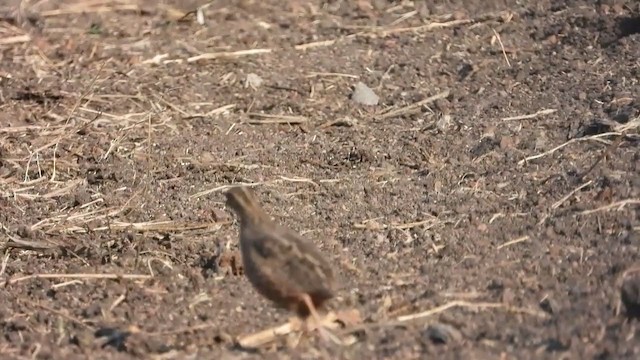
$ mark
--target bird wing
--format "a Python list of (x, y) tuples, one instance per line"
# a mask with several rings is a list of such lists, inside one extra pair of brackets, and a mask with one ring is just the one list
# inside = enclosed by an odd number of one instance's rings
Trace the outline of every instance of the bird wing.
[(268, 235), (259, 235), (252, 244), (255, 254), (260, 257), (260, 261), (270, 264), (271, 276), (295, 285), (300, 292), (317, 292), (332, 286), (333, 278), (332, 269), (315, 246), (288, 229), (279, 229)]

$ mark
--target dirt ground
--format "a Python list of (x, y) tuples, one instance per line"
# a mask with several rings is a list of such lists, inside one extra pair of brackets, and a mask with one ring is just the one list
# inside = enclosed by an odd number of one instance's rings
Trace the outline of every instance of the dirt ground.
[[(202, 10), (204, 26), (192, 11), (206, 1), (11, 1), (0, 2), (0, 199), (3, 251), (0, 272), (0, 353), (3, 359), (212, 359), (278, 358), (409, 359), (427, 356), (442, 359), (640, 359), (640, 255), (640, 3), (636, 1), (388, 1), (218, 0)], [(353, 343), (341, 347), (312, 336), (288, 335), (253, 351), (238, 347), (236, 338), (288, 322), (290, 315), (258, 297), (242, 273), (235, 217), (224, 207), (224, 188), (238, 183), (252, 183), (265, 208), (278, 221), (311, 238), (334, 264), (341, 285), (328, 310), (357, 309), (362, 321), (333, 330)], [(379, 95), (378, 105), (363, 105), (350, 95), (359, 81)]]

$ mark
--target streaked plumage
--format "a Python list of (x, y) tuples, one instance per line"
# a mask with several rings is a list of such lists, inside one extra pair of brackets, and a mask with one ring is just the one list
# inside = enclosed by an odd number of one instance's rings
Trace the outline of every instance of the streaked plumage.
[[(226, 193), (227, 205), (235, 211), (240, 221), (240, 245), (245, 273), (251, 283), (259, 293), (281, 307), (294, 311), (301, 317), (306, 318), (334, 296), (334, 276), (331, 266), (313, 243), (303, 238), (291, 230), (277, 224), (266, 214), (249, 188), (243, 186), (230, 188)], [(314, 309), (310, 309), (306, 304), (310, 298)]]

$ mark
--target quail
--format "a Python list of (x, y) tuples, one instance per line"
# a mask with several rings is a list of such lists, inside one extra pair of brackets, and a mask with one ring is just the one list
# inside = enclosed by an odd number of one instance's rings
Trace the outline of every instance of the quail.
[(270, 300), (278, 306), (295, 312), (300, 318), (307, 320), (310, 316), (320, 325), (320, 320), (317, 310), (334, 296), (335, 279), (331, 265), (314, 244), (293, 231), (274, 222), (260, 205), (252, 190), (246, 186), (235, 186), (226, 191), (226, 205), (236, 213), (240, 223), (240, 246), (245, 274), (258, 293)]

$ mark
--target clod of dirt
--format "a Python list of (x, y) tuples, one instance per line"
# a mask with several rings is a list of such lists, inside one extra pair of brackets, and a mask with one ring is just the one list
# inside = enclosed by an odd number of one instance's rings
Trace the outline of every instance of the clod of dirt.
[(3, 323), (4, 330), (7, 332), (16, 332), (23, 331), (29, 328), (29, 325), (27, 321), (23, 318), (16, 318), (16, 319), (9, 321)]
[(224, 211), (220, 209), (214, 208), (211, 212), (212, 217), (214, 222), (221, 222), (229, 220), (229, 214)]
[(100, 328), (93, 334), (97, 338), (105, 338), (105, 340), (101, 347), (106, 347), (111, 346), (115, 348), (119, 351), (126, 351), (125, 341), (132, 333), (129, 331), (123, 331), (116, 328)]
[(447, 324), (441, 323), (435, 323), (431, 324), (424, 330), (423, 335), (430, 340), (433, 344), (443, 344), (456, 343), (460, 342), (463, 338), (462, 334), (459, 330), (452, 326)]
[(543, 342), (536, 352), (538, 355), (544, 352), (549, 353), (555, 353), (567, 351), (570, 347), (570, 345), (566, 344), (562, 341), (554, 338), (550, 338)]
[(488, 153), (493, 150), (500, 145), (500, 140), (492, 136), (487, 136), (482, 138), (478, 144), (473, 147), (470, 151), (471, 154), (476, 157), (479, 157)]
[(640, 33), (640, 16), (635, 16), (631, 17), (625, 17), (619, 20), (618, 26), (619, 28), (619, 34), (621, 38), (629, 36)]
[(550, 314), (556, 314), (558, 313), (560, 308), (558, 303), (554, 300), (548, 297), (546, 297), (540, 301), (539, 305), (543, 311), (544, 311)]
[(82, 312), (83, 316), (89, 318), (95, 317), (101, 314), (102, 312), (100, 304), (96, 303), (94, 303), (85, 308)]
[(16, 230), (16, 234), (22, 238), (25, 239), (33, 238), (32, 237), (34, 234), (34, 232), (28, 227), (24, 225), (20, 225), (18, 229)]
[(621, 300), (625, 307), (627, 316), (630, 318), (640, 319), (640, 273), (637, 272), (627, 276), (623, 283), (621, 287)]
[(94, 338), (91, 333), (83, 331), (82, 331), (70, 337), (70, 342), (73, 344), (82, 348), (90, 347), (93, 344)]
[(108, 327), (104, 327), (97, 330), (93, 335), (97, 338), (105, 338), (101, 347), (113, 347), (119, 351), (123, 352), (127, 352), (137, 356), (152, 353), (164, 353), (171, 350), (170, 346), (166, 345), (160, 338), (146, 335), (139, 330), (136, 326), (130, 326), (125, 330)]
[(75, 207), (83, 205), (88, 203), (91, 202), (91, 194), (85, 189), (79, 189), (73, 196), (73, 207)]
[(369, 106), (373, 106), (378, 104), (379, 98), (374, 92), (374, 91), (362, 82), (358, 82), (355, 86), (354, 90), (352, 94), (351, 99), (357, 103)]
[(261, 77), (256, 74), (252, 73), (251, 73), (247, 75), (245, 82), (245, 88), (249, 87), (255, 90), (256, 89), (262, 85), (263, 81)]
[(446, 114), (442, 114), (436, 122), (436, 128), (441, 131), (444, 132), (450, 128), (451, 128), (453, 124), (453, 120), (451, 115)]

